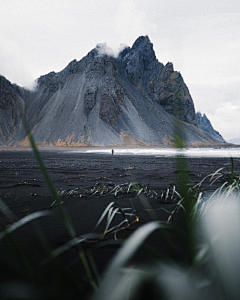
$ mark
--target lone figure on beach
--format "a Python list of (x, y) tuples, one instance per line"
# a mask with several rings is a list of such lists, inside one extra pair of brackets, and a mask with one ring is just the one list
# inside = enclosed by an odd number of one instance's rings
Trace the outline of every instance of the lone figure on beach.
[(112, 148), (112, 156), (114, 154), (114, 150)]

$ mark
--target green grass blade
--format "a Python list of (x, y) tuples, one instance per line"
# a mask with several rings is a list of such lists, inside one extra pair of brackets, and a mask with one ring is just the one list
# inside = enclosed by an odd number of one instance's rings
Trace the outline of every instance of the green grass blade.
[(132, 183), (132, 182), (128, 185), (127, 192), (128, 193), (129, 193)]
[(63, 253), (67, 251), (71, 248), (81, 243), (86, 240), (85, 238), (81, 238), (75, 237), (77, 238), (74, 238), (68, 242), (61, 246), (51, 252), (51, 257), (54, 258), (55, 258)]
[(109, 273), (117, 269), (125, 267), (127, 263), (131, 258), (137, 251), (150, 234), (154, 231), (160, 228), (166, 227), (162, 225), (158, 222), (151, 222), (142, 226), (133, 233), (128, 239), (120, 250), (115, 256), (110, 265), (107, 271), (107, 273)]
[(0, 210), (5, 217), (10, 221), (12, 222), (16, 221), (16, 218), (13, 213), (9, 208), (0, 197)]
[(18, 105), (19, 110), (21, 114), (22, 119), (30, 144), (35, 156), (41, 170), (44, 176), (46, 182), (50, 190), (52, 195), (58, 206), (62, 217), (68, 230), (70, 235), (73, 237), (77, 236), (76, 235), (75, 230), (65, 210), (64, 209), (57, 191), (51, 178), (46, 168), (44, 163), (38, 150), (31, 131), (29, 127), (23, 111), (19, 103), (17, 103)]
[(221, 171), (225, 168), (220, 168), (212, 174), (209, 176), (211, 176), (210, 181), (214, 180), (212, 179), (217, 175), (221, 175), (223, 174), (219, 172)]
[[(60, 198), (52, 180), (46, 168), (44, 163), (38, 150), (31, 131), (29, 127), (24, 113), (21, 106), (17, 100), (16, 102), (22, 118), (23, 124), (25, 128), (30, 144), (35, 156), (41, 170), (44, 176), (46, 182), (50, 190), (53, 197), (57, 204), (62, 218), (69, 233), (72, 238), (76, 238), (76, 232), (74, 227), (65, 209), (64, 208)], [(88, 279), (94, 290), (96, 290), (96, 284), (89, 266), (84, 252), (82, 248), (80, 246), (82, 245), (77, 245), (78, 249), (78, 253), (80, 258), (81, 259), (85, 269)]]
[(106, 234), (109, 229), (111, 223), (113, 219), (117, 212), (118, 212), (119, 208), (115, 208), (111, 207), (109, 211), (107, 222), (105, 229), (102, 236), (102, 240), (104, 238)]
[(118, 224), (118, 225), (113, 228), (112, 227), (112, 232), (114, 232), (114, 239), (117, 240), (117, 234), (120, 230), (121, 226), (122, 226), (126, 223), (127, 223), (126, 227), (127, 226), (129, 225), (127, 220), (126, 219), (124, 220)]
[(105, 209), (97, 223), (94, 228), (94, 230), (98, 227), (103, 220), (104, 218), (107, 214), (109, 210), (115, 203), (113, 202), (111, 202)]
[(140, 195), (142, 193), (143, 189), (142, 187), (138, 192), (136, 196), (136, 197)]
[(19, 228), (28, 223), (38, 218), (50, 215), (50, 212), (48, 211), (40, 211), (36, 212), (26, 216), (18, 221), (14, 223), (8, 227), (2, 232), (0, 234), (0, 240), (4, 238), (7, 235), (12, 233)]

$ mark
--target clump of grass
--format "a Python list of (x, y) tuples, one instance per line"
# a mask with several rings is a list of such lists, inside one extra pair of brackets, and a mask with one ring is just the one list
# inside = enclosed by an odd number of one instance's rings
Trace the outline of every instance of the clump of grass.
[[(131, 208), (121, 208), (117, 203), (113, 202), (111, 202), (106, 208), (102, 214), (96, 225), (94, 229), (95, 230), (98, 228), (101, 223), (103, 223), (104, 218), (106, 218), (106, 224), (102, 234), (101, 235), (101, 241), (105, 236), (105, 235), (109, 233), (113, 233), (114, 234), (114, 238), (117, 239), (117, 233), (122, 230), (125, 229), (130, 229), (133, 223), (139, 222), (139, 216), (137, 211)], [(122, 216), (122, 221), (112, 227), (110, 227), (114, 219), (117, 214)]]
[(88, 190), (82, 190), (78, 188), (67, 190), (63, 190), (58, 192), (58, 195), (68, 197), (66, 196), (81, 197), (104, 196), (111, 195), (116, 197), (128, 194), (134, 194), (137, 198), (140, 194), (144, 194), (149, 197), (152, 198), (157, 196), (157, 193), (153, 190), (149, 188), (149, 187), (137, 182), (131, 182), (129, 183), (118, 184), (106, 183), (98, 183), (92, 188)]
[(226, 197), (230, 194), (234, 192), (238, 194), (240, 193), (240, 173), (235, 170), (234, 166), (234, 162), (232, 158), (231, 159), (231, 163), (230, 168), (228, 165), (226, 168), (222, 168), (218, 170), (214, 173), (211, 176), (210, 180), (214, 183), (218, 181), (222, 182), (222, 186), (215, 190), (213, 194), (213, 196), (217, 194), (223, 193), (227, 196)]
[(166, 210), (169, 214), (168, 222), (171, 223), (173, 222), (173, 216), (181, 210), (183, 210), (186, 215), (187, 213), (184, 203), (186, 197), (190, 197), (192, 202), (194, 203), (193, 208), (191, 214), (192, 214), (191, 219), (194, 220), (200, 216), (204, 208), (206, 200), (204, 198), (204, 194), (203, 192), (198, 185), (194, 185), (190, 184), (186, 190), (186, 194), (183, 196), (180, 191), (178, 191), (175, 185), (171, 184), (168, 188), (162, 191), (159, 197), (159, 200), (164, 203), (170, 203), (174, 204), (172, 210)]

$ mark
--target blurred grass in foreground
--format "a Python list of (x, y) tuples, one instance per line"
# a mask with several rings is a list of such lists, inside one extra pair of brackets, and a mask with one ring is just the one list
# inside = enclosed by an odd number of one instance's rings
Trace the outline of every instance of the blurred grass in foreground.
[[(100, 279), (90, 252), (85, 251), (82, 245), (86, 240), (91, 239), (100, 244), (109, 233), (113, 233), (116, 240), (119, 231), (130, 228), (132, 224), (139, 221), (138, 213), (127, 208), (122, 208), (113, 202), (108, 205), (97, 223), (96, 227), (105, 222), (103, 234), (99, 235), (88, 234), (83, 237), (77, 236), (71, 221), (65, 210), (60, 198), (61, 194), (57, 192), (42, 160), (24, 116), (22, 113), (23, 120), (32, 149), (51, 192), (54, 201), (54, 205), (58, 206), (62, 219), (69, 233), (69, 241), (55, 249), (51, 249), (47, 242), (38, 238), (42, 232), (34, 232), (29, 238), (38, 244), (43, 258), (39, 261), (33, 261), (27, 256), (15, 238), (14, 233), (20, 228), (25, 227), (41, 218), (51, 216), (51, 209), (34, 213), (18, 220), (7, 206), (0, 199), (0, 211), (9, 222), (9, 227), (2, 226), (0, 234), (0, 247), (3, 240), (8, 239), (9, 251), (1, 252), (1, 271), (0, 293), (1, 299), (75, 299), (92, 298), (97, 300), (156, 299), (239, 299), (240, 291), (240, 259), (238, 253), (240, 249), (240, 174), (234, 168), (234, 164), (232, 159), (229, 169), (222, 168), (211, 174), (202, 181), (194, 185), (189, 181), (186, 157), (176, 157), (176, 166), (179, 176), (179, 190), (174, 186), (169, 187), (158, 198), (162, 200), (174, 202), (174, 207), (169, 213), (168, 223), (163, 223), (157, 219), (148, 202), (147, 197), (149, 190), (135, 183), (130, 183), (125, 186), (115, 187), (109, 192), (116, 193), (128, 193), (132, 189), (141, 200), (144, 206), (149, 210), (152, 221), (139, 227), (123, 244), (110, 263), (104, 275)], [(136, 253), (143, 250), (145, 241), (155, 232), (159, 235), (159, 239), (166, 237), (164, 233), (169, 229), (176, 231), (185, 251), (186, 258), (183, 264), (178, 264), (170, 259), (165, 259), (157, 252), (154, 265), (138, 264), (132, 264), (132, 259)], [(81, 263), (79, 269), (78, 276), (57, 259), (64, 253), (72, 250)], [(211, 195), (205, 196), (201, 190), (202, 182), (208, 179), (212, 182), (221, 181), (222, 185)], [(178, 129), (175, 135), (175, 146), (179, 148), (184, 147), (182, 134), (183, 130), (178, 126), (174, 126)], [(185, 217), (180, 227), (174, 226), (174, 215), (181, 212)], [(112, 221), (119, 214), (123, 219), (116, 225), (112, 225)], [(168, 240), (169, 247), (174, 247), (174, 242)], [(93, 192), (105, 194), (103, 190), (99, 189)], [(154, 254), (150, 249), (146, 256)]]

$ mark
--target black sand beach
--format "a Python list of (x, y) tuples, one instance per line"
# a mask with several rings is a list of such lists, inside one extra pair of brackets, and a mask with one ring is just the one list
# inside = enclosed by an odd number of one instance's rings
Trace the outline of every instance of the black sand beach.
[[(174, 157), (130, 156), (111, 155), (110, 150), (108, 155), (73, 153), (66, 153), (61, 150), (40, 150), (44, 162), (58, 191), (78, 191), (78, 195), (70, 195), (62, 197), (63, 204), (75, 228), (78, 237), (92, 232), (97, 222), (107, 205), (113, 201), (123, 208), (131, 208), (137, 210), (139, 215), (139, 222), (135, 222), (136, 218), (131, 218), (133, 223), (130, 229), (121, 230), (117, 235), (120, 240), (130, 235), (133, 230), (152, 220), (152, 216), (144, 203), (135, 193), (100, 196), (99, 194), (91, 195), (90, 190), (101, 185), (110, 186), (133, 182), (138, 182), (155, 191), (158, 195), (172, 184), (178, 184), (178, 173), (176, 169), (176, 161)], [(36, 236), (44, 243), (47, 241), (51, 249), (55, 249), (71, 239), (59, 214), (57, 207), (49, 208), (53, 202), (53, 199), (32, 151), (28, 150), (2, 151), (0, 153), (0, 197), (15, 215), (17, 220), (34, 212), (45, 210), (51, 212), (49, 216), (42, 217), (17, 230), (14, 234), (14, 238), (21, 246), (30, 259), (34, 261), (42, 259), (41, 246), (34, 240)], [(113, 241), (113, 234), (107, 234), (103, 242), (97, 242), (96, 238), (100, 236), (105, 224), (94, 231), (96, 234), (93, 239), (87, 238), (83, 245), (84, 249), (91, 254), (99, 272), (104, 271), (110, 259), (119, 246), (118, 242), (109, 245), (109, 241)], [(198, 183), (207, 175), (230, 163), (230, 158), (203, 158), (187, 158), (188, 175), (193, 183)], [(159, 235), (153, 235), (147, 240), (146, 245), (153, 246), (155, 250), (175, 260), (184, 262), (184, 246), (179, 244), (175, 233), (170, 232), (169, 236), (175, 246), (170, 250), (164, 239), (159, 239)], [(173, 203), (165, 203), (157, 197), (146, 197), (148, 203), (153, 209), (157, 217), (164, 225), (167, 221), (169, 216), (166, 210), (171, 210)], [(76, 256), (71, 256), (73, 249), (60, 256), (61, 263), (68, 266), (71, 271), (78, 273), (78, 264)], [(0, 242), (1, 256), (1, 263), (7, 269), (10, 265), (6, 260), (12, 251), (8, 239), (4, 238)], [(184, 217), (181, 213), (175, 217), (173, 222), (176, 228), (183, 222)], [(205, 180), (203, 186), (203, 191), (210, 192), (217, 187), (209, 185), (209, 180)], [(6, 228), (12, 223), (1, 213), (1, 227)], [(142, 253), (137, 259), (144, 263), (148, 260)], [(239, 158), (235, 160), (239, 169)], [(122, 220), (118, 215), (115, 221)], [(11, 275), (16, 273), (8, 271)]]

